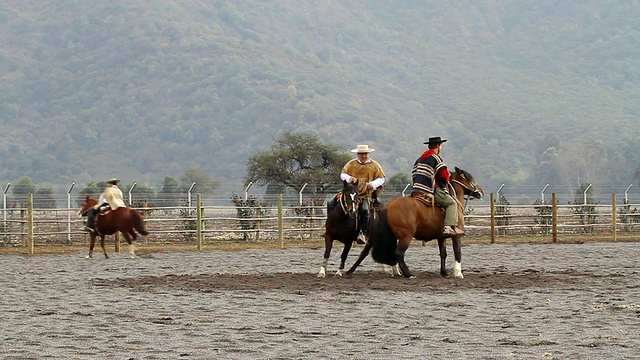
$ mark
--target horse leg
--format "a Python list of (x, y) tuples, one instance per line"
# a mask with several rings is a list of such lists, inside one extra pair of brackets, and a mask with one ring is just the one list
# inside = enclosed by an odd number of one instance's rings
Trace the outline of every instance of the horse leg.
[(454, 277), (462, 279), (464, 277), (462, 273), (461, 266), (461, 240), (463, 235), (452, 236), (452, 244), (454, 252), (455, 261), (453, 269)]
[(344, 247), (340, 257), (341, 261), (340, 262), (339, 268), (335, 275), (333, 276), (343, 276), (342, 271), (344, 270), (346, 261), (350, 250), (352, 246), (353, 242), (349, 241), (344, 244)]
[(352, 274), (360, 264), (367, 256), (369, 253), (371, 249), (372, 245), (371, 241), (369, 241), (365, 243), (364, 247), (355, 263), (353, 264), (347, 272), (347, 274)]
[(402, 274), (402, 273), (398, 264), (391, 266), (392, 276), (392, 277), (397, 276), (401, 276)]
[(438, 241), (438, 245), (441, 263), (440, 261), (440, 273), (442, 277), (446, 277), (448, 276), (448, 272), (446, 268), (446, 260), (447, 256), (446, 243), (446, 238), (439, 238)]
[(391, 277), (399, 276), (402, 275), (402, 274), (398, 265), (398, 264), (392, 266), (390, 265), (382, 264), (383, 273), (384, 272), (385, 272), (391, 275)]
[(325, 248), (323, 260), (320, 270), (317, 276), (318, 277), (325, 277), (326, 275), (326, 269), (332, 248), (333, 243), (333, 239), (328, 235), (324, 234), (325, 240)]
[(106, 250), (104, 242), (105, 235), (100, 235), (101, 246), (105, 257), (107, 260), (109, 257)]
[(398, 265), (401, 271), (402, 275), (406, 278), (416, 278), (411, 272), (406, 264), (404, 259), (405, 253), (409, 246), (411, 240), (410, 236), (409, 239), (398, 239), (398, 245), (396, 249), (396, 254), (398, 261)]
[[(129, 256), (131, 259), (136, 258), (135, 251), (135, 246), (132, 240), (132, 236), (131, 234), (127, 232), (124, 232), (122, 233), (126, 240), (128, 244), (129, 252)], [(133, 233), (133, 237), (135, 240), (136, 236), (135, 233)]]
[(93, 234), (90, 234), (89, 254), (85, 257), (88, 259), (93, 257), (93, 251), (95, 244), (95, 239), (96, 235), (92, 233)]

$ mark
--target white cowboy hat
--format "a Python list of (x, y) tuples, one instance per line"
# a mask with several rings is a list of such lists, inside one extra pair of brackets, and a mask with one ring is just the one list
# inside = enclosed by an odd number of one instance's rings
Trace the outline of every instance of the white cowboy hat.
[(108, 180), (107, 183), (116, 183), (120, 182), (120, 179), (116, 178), (112, 178)]
[(356, 149), (352, 149), (351, 152), (356, 153), (367, 153), (375, 151), (375, 149), (369, 148), (370, 147), (366, 144), (359, 144)]

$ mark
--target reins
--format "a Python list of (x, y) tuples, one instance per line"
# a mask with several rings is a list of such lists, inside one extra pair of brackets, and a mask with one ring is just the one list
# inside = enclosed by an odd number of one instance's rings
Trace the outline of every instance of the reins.
[[(461, 205), (463, 213), (466, 208), (467, 203), (469, 199), (469, 195), (463, 194), (465, 195), (463, 195), (465, 199), (464, 204), (461, 204), (458, 200), (456, 194), (455, 189), (452, 184), (450, 187), (452, 189), (453, 193), (453, 197), (459, 205), (460, 207)], [(451, 179), (450, 182), (454, 182), (458, 184), (465, 189), (473, 192), (477, 192), (477, 188), (471, 188), (458, 180), (454, 179)], [(474, 184), (473, 181), (472, 184)]]
[[(352, 216), (349, 214), (348, 205), (345, 199), (343, 198), (345, 197), (343, 192), (338, 193), (338, 202), (344, 214), (349, 216), (350, 217)], [(357, 210), (359, 203), (360, 199), (356, 197), (357, 198), (355, 202), (353, 203), (357, 213)], [(355, 219), (355, 227), (357, 230), (358, 226), (358, 220), (359, 220), (357, 215), (356, 213), (356, 217), (351, 217)]]

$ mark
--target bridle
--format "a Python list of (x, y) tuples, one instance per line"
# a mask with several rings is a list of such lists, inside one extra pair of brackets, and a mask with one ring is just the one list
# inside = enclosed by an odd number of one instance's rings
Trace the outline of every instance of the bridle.
[[(344, 192), (344, 191), (340, 193), (339, 199), (339, 203), (341, 208), (343, 212), (353, 218), (357, 219), (357, 215), (353, 215), (351, 214), (357, 211), (351, 212), (350, 204), (354, 210), (357, 210), (360, 200), (357, 195), (357, 192), (348, 192)], [(351, 201), (347, 203), (347, 196)]]
[[(470, 184), (468, 185), (456, 179), (451, 179), (450, 182), (458, 184), (466, 190), (464, 193), (465, 198), (465, 202), (462, 209), (466, 208), (466, 204), (472, 194), (477, 198), (483, 198), (483, 192), (477, 188), (479, 188), (478, 184), (474, 181), (469, 180), (462, 172), (458, 174)], [(455, 190), (452, 185), (451, 187), (454, 193), (454, 199), (456, 198), (455, 194)]]

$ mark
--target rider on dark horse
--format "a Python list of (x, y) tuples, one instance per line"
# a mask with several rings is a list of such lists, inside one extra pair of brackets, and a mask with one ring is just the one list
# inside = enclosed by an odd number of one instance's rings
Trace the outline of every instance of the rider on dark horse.
[[(351, 160), (344, 165), (340, 177), (344, 181), (358, 184), (358, 195), (360, 202), (358, 209), (358, 214), (359, 234), (357, 240), (358, 244), (364, 244), (368, 239), (369, 210), (371, 205), (372, 195), (376, 189), (381, 188), (385, 180), (385, 175), (381, 166), (374, 160), (369, 157), (369, 153), (376, 150), (365, 144), (363, 145), (357, 145), (356, 149), (350, 151), (357, 154), (357, 158)], [(327, 204), (328, 208), (336, 207), (337, 203), (335, 198)]]
[(431, 197), (436, 204), (445, 209), (445, 216), (443, 233), (450, 236), (459, 235), (463, 235), (464, 231), (458, 227), (458, 208), (455, 200), (448, 191), (448, 185), (451, 178), (451, 175), (446, 165), (440, 156), (442, 144), (448, 140), (437, 137), (431, 137), (428, 141), (423, 144), (428, 144), (428, 150), (423, 153), (416, 161), (412, 170), (413, 189), (412, 196), (422, 196)]
[(97, 204), (88, 212), (86, 226), (85, 224), (85, 229), (93, 233), (95, 230), (96, 217), (100, 210), (104, 206), (109, 206), (113, 211), (121, 207), (127, 207), (123, 199), (123, 194), (117, 184), (121, 181), (116, 178), (112, 178), (107, 181), (108, 185), (100, 196)]

